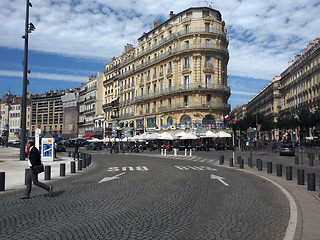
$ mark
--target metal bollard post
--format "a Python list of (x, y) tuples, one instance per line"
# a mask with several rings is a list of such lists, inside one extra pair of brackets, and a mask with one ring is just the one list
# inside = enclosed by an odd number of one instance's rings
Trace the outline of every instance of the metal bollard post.
[(30, 168), (26, 168), (28, 169), (25, 169), (25, 185), (27, 185), (27, 178), (30, 170), (31, 172), (31, 169)]
[(286, 180), (292, 180), (292, 167), (286, 167)]
[(167, 154), (167, 149), (164, 149), (164, 156), (168, 155)]
[(315, 174), (313, 173), (309, 173), (307, 174), (308, 184), (308, 191), (316, 191), (316, 187)]
[(185, 149), (185, 156), (187, 156), (187, 149)]
[(161, 152), (161, 155), (164, 155), (163, 150), (162, 148), (160, 152)]
[(80, 158), (80, 155), (78, 151), (77, 155), (77, 159), (79, 162)]
[(267, 162), (267, 172), (268, 174), (272, 174), (272, 162)]
[(303, 169), (299, 169), (297, 170), (297, 174), (298, 180), (297, 178), (298, 185), (305, 185), (304, 172), (304, 170)]
[(278, 164), (276, 165), (277, 169), (277, 176), (282, 176), (282, 164)]
[(87, 155), (86, 158), (86, 166), (89, 166), (90, 164), (89, 155)]
[(256, 159), (256, 168), (258, 168), (260, 159)]
[(71, 168), (71, 173), (76, 173), (76, 166), (75, 161), (72, 161), (70, 166)]
[(251, 167), (252, 169), (252, 160), (249, 156), (248, 158), (248, 167)]
[(45, 166), (45, 175), (44, 180), (51, 180), (51, 166)]
[(174, 148), (174, 156), (177, 156), (177, 150), (178, 149)]
[(71, 151), (68, 152), (68, 157), (71, 157)]
[(0, 172), (0, 191), (5, 191), (5, 172)]
[(81, 171), (82, 169), (82, 160), (78, 160), (78, 170)]
[(241, 160), (241, 156), (237, 156), (237, 164), (240, 164)]
[(60, 166), (60, 176), (65, 176), (65, 172), (66, 164), (65, 163), (61, 163)]
[(240, 159), (239, 165), (240, 169), (244, 169), (244, 159)]
[(190, 149), (190, 156), (192, 156), (192, 149)]
[(233, 163), (233, 158), (229, 158), (229, 167), (233, 167), (234, 166)]
[(89, 165), (91, 165), (92, 159), (91, 153), (89, 156)]
[(82, 161), (82, 168), (86, 168), (86, 158), (83, 158)]
[(219, 165), (223, 165), (224, 161), (224, 155), (220, 155), (219, 160)]
[(262, 171), (263, 169), (263, 163), (261, 159), (259, 159), (258, 164), (258, 171)]
[(299, 157), (297, 156), (295, 156), (295, 165), (299, 165)]

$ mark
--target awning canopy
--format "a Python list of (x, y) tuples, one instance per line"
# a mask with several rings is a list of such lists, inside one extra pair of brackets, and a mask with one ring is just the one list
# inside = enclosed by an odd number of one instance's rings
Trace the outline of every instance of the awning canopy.
[(89, 138), (93, 137), (93, 133), (88, 133), (84, 135), (83, 138)]

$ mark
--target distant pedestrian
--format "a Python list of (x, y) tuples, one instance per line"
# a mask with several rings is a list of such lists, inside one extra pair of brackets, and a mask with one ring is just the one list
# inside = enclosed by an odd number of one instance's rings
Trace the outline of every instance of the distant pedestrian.
[(57, 142), (55, 142), (54, 145), (54, 158), (57, 158), (57, 155), (56, 155), (58, 147)]
[(51, 198), (53, 189), (51, 185), (50, 187), (45, 184), (38, 181), (38, 174), (33, 172), (33, 168), (36, 166), (41, 165), (41, 159), (40, 154), (37, 148), (34, 146), (35, 144), (33, 140), (29, 140), (27, 143), (27, 147), (30, 149), (29, 153), (28, 164), (30, 168), (29, 172), (26, 179), (26, 183), (27, 185), (25, 194), (20, 197), (20, 199), (26, 199), (30, 198), (30, 195), (32, 187), (32, 182), (36, 185), (44, 189), (49, 192), (49, 195)]
[(74, 161), (76, 158), (76, 154), (78, 159), (79, 155), (79, 143), (76, 139), (74, 147)]

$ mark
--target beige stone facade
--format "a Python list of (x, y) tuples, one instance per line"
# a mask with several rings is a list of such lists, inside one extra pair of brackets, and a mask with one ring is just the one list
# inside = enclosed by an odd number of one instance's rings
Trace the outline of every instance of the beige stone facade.
[(105, 126), (106, 130), (105, 135), (110, 137), (112, 121), (117, 121), (122, 126), (131, 128), (137, 134), (149, 129), (157, 129), (182, 126), (194, 126), (195, 123), (208, 124), (212, 126), (220, 126), (224, 123), (221, 116), (227, 114), (230, 110), (228, 99), (230, 95), (230, 89), (227, 84), (227, 66), (229, 58), (228, 47), (228, 39), (226, 35), (226, 30), (219, 11), (207, 7), (202, 8), (190, 8), (175, 15), (171, 13), (169, 19), (163, 23), (154, 22), (154, 29), (138, 38), (139, 44), (135, 47), (127, 45), (124, 52), (120, 57), (114, 58), (106, 66), (104, 86), (105, 90), (105, 96), (103, 108), (106, 120)]
[[(102, 133), (96, 133), (97, 129), (95, 124), (97, 116), (101, 116), (103, 113), (102, 107), (104, 96), (104, 88), (103, 83), (105, 79), (104, 73), (98, 71), (98, 76), (93, 76), (89, 77), (87, 83), (81, 85), (79, 96), (79, 115), (78, 132), (78, 136), (81, 137), (88, 136), (92, 136), (96, 134), (100, 135)], [(100, 122), (101, 124), (101, 119)]]
[(295, 60), (289, 63), (289, 67), (281, 74), (281, 112), (280, 112), (282, 116), (296, 116), (299, 111), (305, 108), (310, 109), (312, 112), (320, 107), (320, 60), (320, 38), (316, 38), (313, 42), (308, 44), (307, 48), (303, 49), (302, 55), (296, 55)]

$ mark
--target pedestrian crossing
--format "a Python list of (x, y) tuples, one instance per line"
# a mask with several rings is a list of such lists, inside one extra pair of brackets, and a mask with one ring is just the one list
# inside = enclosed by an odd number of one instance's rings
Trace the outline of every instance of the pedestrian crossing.
[(218, 160), (206, 158), (201, 157), (197, 156), (192, 156), (186, 155), (188, 156), (182, 155), (176, 155), (178, 156), (172, 155), (165, 155), (155, 154), (143, 153), (139, 153), (139, 155), (150, 157), (162, 158), (169, 159), (174, 159), (184, 161), (198, 162), (205, 163), (213, 163), (218, 161)]

